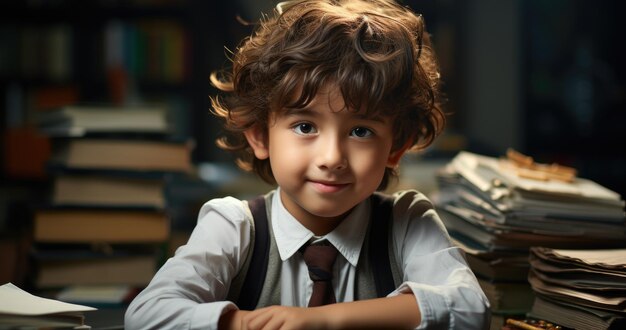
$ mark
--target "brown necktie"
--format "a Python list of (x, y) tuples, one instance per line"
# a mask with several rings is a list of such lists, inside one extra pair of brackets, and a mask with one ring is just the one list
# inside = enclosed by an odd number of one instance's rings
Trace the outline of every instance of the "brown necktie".
[(313, 283), (313, 291), (308, 306), (311, 307), (335, 303), (336, 301), (332, 284), (333, 273), (332, 269), (338, 252), (334, 246), (330, 245), (309, 245), (304, 247), (302, 252), (304, 260), (308, 268), (309, 275)]

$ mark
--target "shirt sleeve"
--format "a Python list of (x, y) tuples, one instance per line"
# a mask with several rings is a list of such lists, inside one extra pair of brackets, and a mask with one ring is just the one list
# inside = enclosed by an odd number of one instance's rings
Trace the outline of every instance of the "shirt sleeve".
[(438, 215), (424, 195), (414, 191), (398, 193), (394, 205), (394, 221), (393, 237), (395, 250), (404, 273), (403, 283), (390, 295), (405, 293), (413, 293), (420, 309), (422, 321), (418, 329), (484, 329), (488, 327), (490, 315), (488, 301), (479, 285), (475, 276), (468, 266), (460, 248), (453, 245), (445, 228)]
[(231, 281), (239, 270), (245, 259), (250, 241), (251, 219), (243, 203), (236, 199), (228, 197), (210, 201), (203, 205), (200, 211), (197, 223), (186, 245), (179, 247), (174, 255), (160, 269), (149, 284), (131, 303), (126, 312), (125, 319), (125, 329), (217, 329), (219, 318), (223, 313), (238, 308), (231, 302), (225, 301)]

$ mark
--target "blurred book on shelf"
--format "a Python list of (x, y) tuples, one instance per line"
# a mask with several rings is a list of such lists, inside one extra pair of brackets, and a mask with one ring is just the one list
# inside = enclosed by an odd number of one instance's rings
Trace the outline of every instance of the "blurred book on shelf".
[(502, 303), (501, 298), (515, 286), (518, 298), (523, 290), (527, 298), (532, 296), (532, 289), (527, 278), (530, 267), (528, 260), (529, 249), (534, 246), (575, 249), (626, 247), (626, 219), (624, 213), (624, 201), (620, 195), (592, 181), (577, 177), (575, 169), (559, 165), (537, 163), (531, 158), (510, 149), (505, 157), (495, 158), (462, 151), (437, 173), (438, 189), (433, 200), (451, 237), (466, 253), (468, 263), (481, 282), (492, 305), (492, 312), (505, 314), (509, 312), (517, 314), (531, 309), (534, 300), (512, 298), (517, 310), (507, 310), (512, 302)]
[(120, 133), (139, 134), (169, 134), (171, 129), (168, 119), (167, 107), (163, 106), (118, 106), (96, 105), (69, 105), (58, 109), (37, 112), (36, 121), (38, 127), (44, 134), (57, 137), (79, 137), (87, 135)]
[(50, 165), (54, 168), (84, 170), (101, 170), (147, 172), (175, 172), (188, 173), (192, 171), (191, 151), (192, 145), (186, 141), (167, 141), (147, 139), (138, 140), (134, 139), (123, 139), (119, 138), (109, 139), (85, 138), (87, 139), (70, 139), (61, 142), (59, 151), (52, 157)]
[(108, 176), (93, 174), (71, 174), (65, 173), (56, 175), (54, 178), (52, 196), (52, 204), (59, 206), (105, 206), (109, 205), (124, 206), (144, 206), (148, 208), (164, 209), (166, 205), (164, 193), (165, 183), (160, 178), (150, 178), (119, 176), (112, 175)]
[(108, 22), (104, 27), (102, 36), (106, 47), (104, 51), (105, 63), (108, 69), (114, 66), (121, 66), (127, 71), (129, 76), (136, 80), (175, 84), (184, 82), (190, 75), (190, 63), (191, 45), (187, 30), (178, 22), (166, 19), (158, 19), (141, 19), (130, 22), (115, 20)]
[(69, 208), (63, 207), (42, 208), (35, 211), (34, 220), (34, 241), (44, 243), (86, 243), (95, 242), (118, 243), (150, 243), (167, 241), (170, 232), (169, 219), (165, 212), (158, 210), (148, 210), (128, 208)]
[(36, 262), (36, 268), (34, 282), (35, 286), (40, 289), (50, 289), (61, 288), (74, 285), (81, 285), (85, 286), (122, 285), (138, 287), (146, 286), (154, 275), (157, 268), (158, 260), (162, 258), (158, 249), (154, 249), (150, 245), (94, 244), (47, 244), (37, 243), (32, 248), (32, 257)]
[(529, 315), (550, 320), (568, 327), (579, 329), (624, 329), (626, 325), (626, 249), (611, 249), (577, 250), (555, 249), (540, 247), (531, 247), (530, 252), (530, 264), (529, 281), (536, 296), (535, 300)]
[(67, 81), (74, 73), (73, 47), (75, 46), (75, 32), (69, 24), (57, 23), (45, 26), (34, 24), (19, 26), (6, 23), (0, 27), (0, 45), (2, 45), (3, 53), (0, 57), (0, 76), (4, 78), (17, 76), (32, 79), (45, 79), (55, 82)]

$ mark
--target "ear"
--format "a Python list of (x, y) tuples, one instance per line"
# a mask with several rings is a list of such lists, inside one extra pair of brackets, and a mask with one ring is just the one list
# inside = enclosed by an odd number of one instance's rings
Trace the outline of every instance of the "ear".
[(400, 161), (402, 157), (411, 146), (412, 146), (413, 142), (412, 140), (409, 140), (399, 149), (395, 151), (392, 151), (389, 156), (387, 162), (387, 167), (389, 167), (393, 168), (397, 166)]
[(252, 148), (254, 152), (255, 157), (261, 160), (269, 158), (269, 152), (268, 139), (265, 133), (256, 125), (244, 131), (244, 134), (249, 144)]

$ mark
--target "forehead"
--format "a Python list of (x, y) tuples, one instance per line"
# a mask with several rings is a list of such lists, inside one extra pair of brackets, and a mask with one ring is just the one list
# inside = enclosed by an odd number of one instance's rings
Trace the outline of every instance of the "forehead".
[(303, 96), (303, 92), (302, 88), (298, 88), (294, 93), (292, 103), (298, 106), (286, 106), (278, 110), (280, 114), (288, 115), (305, 114), (312, 115), (326, 111), (348, 115), (353, 118), (373, 120), (385, 122), (391, 118), (391, 115), (386, 115), (385, 111), (368, 111), (365, 106), (357, 108), (346, 102), (339, 86), (333, 83), (326, 83), (316, 93), (305, 102), (299, 102)]

